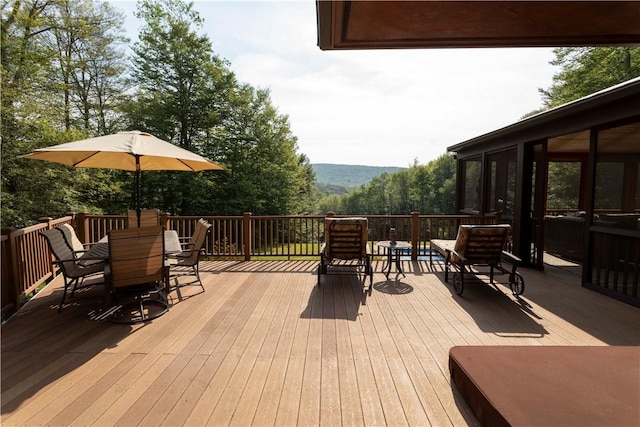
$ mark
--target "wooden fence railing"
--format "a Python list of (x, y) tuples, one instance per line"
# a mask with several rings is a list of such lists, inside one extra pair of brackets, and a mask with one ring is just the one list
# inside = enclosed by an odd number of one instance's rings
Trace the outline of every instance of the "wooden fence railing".
[[(239, 216), (175, 216), (163, 214), (160, 220), (165, 228), (176, 230), (181, 237), (192, 236), (197, 220), (203, 218), (211, 223), (212, 227), (205, 244), (206, 253), (213, 257), (237, 257), (245, 260), (282, 257), (289, 259), (300, 257), (318, 257), (324, 234), (324, 216), (255, 216), (249, 213)], [(2, 229), (1, 251), (2, 273), (1, 281), (2, 313), (4, 319), (20, 307), (21, 300), (35, 291), (37, 287), (55, 276), (56, 270), (44, 238), (39, 235), (40, 231), (67, 223), (74, 225), (80, 240), (84, 243), (95, 242), (106, 236), (109, 230), (125, 228), (128, 220), (125, 215), (94, 215), (79, 213), (56, 219), (42, 217), (40, 224), (21, 229)], [(454, 239), (459, 225), (495, 223), (497, 218), (492, 216), (446, 215), (422, 215), (414, 212), (410, 215), (375, 215), (367, 216), (369, 223), (369, 242), (374, 250), (376, 242), (389, 239), (389, 229), (394, 226), (398, 233), (398, 239), (412, 243), (411, 257), (415, 260), (421, 254), (427, 253), (430, 239), (435, 238)]]
[(22, 299), (36, 290), (39, 285), (54, 277), (56, 273), (48, 247), (44, 238), (40, 236), (39, 232), (67, 223), (73, 223), (74, 216), (66, 216), (58, 219), (46, 218), (39, 219), (41, 223), (21, 229), (3, 228), (1, 243), (1, 267), (2, 271), (1, 280), (2, 316), (4, 318), (13, 313), (20, 307)]
[(607, 227), (595, 226), (589, 229), (594, 239), (590, 256), (592, 261), (588, 279), (584, 286), (636, 306), (640, 306), (640, 231), (631, 231)]

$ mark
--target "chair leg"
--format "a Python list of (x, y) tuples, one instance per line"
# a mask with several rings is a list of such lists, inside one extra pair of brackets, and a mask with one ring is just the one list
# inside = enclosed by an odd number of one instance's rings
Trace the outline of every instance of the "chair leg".
[(205, 290), (199, 274), (199, 263), (196, 263), (195, 266), (193, 266), (196, 277), (199, 284), (203, 291), (204, 292)]
[(62, 298), (58, 308), (58, 313), (61, 313), (64, 303), (66, 299), (67, 291), (70, 285), (73, 284), (72, 293), (71, 295), (73, 295), (73, 291), (75, 291), (77, 285), (78, 279), (78, 278), (74, 279), (69, 282), (68, 283), (65, 277), (64, 280), (64, 286)]
[[(173, 289), (178, 289), (182, 287), (196, 284), (200, 286), (204, 293), (205, 289), (203, 283), (199, 274), (199, 263), (195, 263), (197, 264), (187, 266), (187, 265), (180, 266), (179, 264), (175, 266), (184, 267), (189, 267), (193, 270), (190, 272), (176, 272), (173, 276), (169, 274), (167, 280), (166, 292), (167, 294)], [(183, 276), (194, 276), (195, 279), (186, 283), (179, 284), (179, 277)], [(171, 279), (175, 279), (176, 282), (174, 287), (171, 289), (170, 282)]]
[(444, 264), (445, 270), (445, 278), (444, 276), (445, 282), (448, 282), (449, 271), (451, 252), (447, 250)]

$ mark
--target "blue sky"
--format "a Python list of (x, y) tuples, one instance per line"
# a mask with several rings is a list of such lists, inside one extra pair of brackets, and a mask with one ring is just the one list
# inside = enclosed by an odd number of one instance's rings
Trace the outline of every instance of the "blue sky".
[[(288, 116), (293, 134), (298, 138), (299, 152), (305, 153), (313, 163), (331, 163), (379, 166), (409, 166), (416, 159), (424, 165), (446, 152), (446, 147), (511, 124), (530, 111), (541, 107), (542, 101), (537, 89), (549, 87), (556, 69), (548, 63), (554, 58), (550, 48), (474, 49), (429, 49), (350, 51), (321, 51), (317, 46), (315, 2), (311, 0), (289, 1), (210, 1), (195, 1), (195, 8), (204, 20), (203, 31), (209, 36), (216, 54), (228, 60), (239, 81), (270, 90), (272, 101), (280, 113)], [(111, 1), (128, 16), (125, 25), (130, 39), (135, 40), (140, 24), (133, 15), (137, 4), (133, 1)]]

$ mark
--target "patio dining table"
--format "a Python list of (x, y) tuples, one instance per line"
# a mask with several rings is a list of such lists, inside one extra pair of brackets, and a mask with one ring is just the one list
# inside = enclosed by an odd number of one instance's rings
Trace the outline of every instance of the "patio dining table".
[[(89, 260), (101, 259), (108, 260), (109, 258), (109, 253), (108, 234), (90, 247), (90, 248), (80, 259), (85, 258)], [(173, 230), (164, 230), (164, 236), (165, 254), (167, 255), (179, 253), (182, 251), (181, 245), (177, 231)]]

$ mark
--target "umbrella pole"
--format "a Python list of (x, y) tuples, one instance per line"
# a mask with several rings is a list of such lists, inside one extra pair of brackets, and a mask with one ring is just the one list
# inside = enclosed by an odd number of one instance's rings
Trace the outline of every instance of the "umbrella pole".
[(137, 155), (135, 156), (136, 162), (135, 180), (136, 190), (136, 207), (137, 219), (137, 223), (138, 229), (140, 226), (141, 207), (140, 204), (140, 173), (141, 175), (140, 169), (139, 156)]

